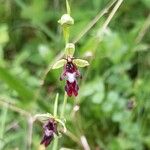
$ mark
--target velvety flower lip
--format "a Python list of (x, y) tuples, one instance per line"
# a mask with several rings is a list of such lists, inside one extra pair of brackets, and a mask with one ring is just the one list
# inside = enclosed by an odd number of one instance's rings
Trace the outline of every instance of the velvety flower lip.
[(67, 62), (64, 66), (64, 69), (62, 74), (61, 75), (60, 80), (64, 80), (65, 79), (66, 81), (65, 90), (67, 93), (67, 95), (71, 97), (72, 95), (77, 96), (78, 94), (79, 87), (77, 81), (77, 77), (81, 77), (80, 73), (77, 67), (72, 61), (72, 60), (71, 58), (68, 62), (68, 59)]
[(40, 144), (42, 144), (46, 147), (50, 144), (54, 137), (54, 134), (57, 134), (58, 135), (57, 127), (57, 123), (54, 119), (50, 119), (44, 124), (43, 128), (44, 130), (43, 137)]
[(69, 81), (65, 81), (67, 82), (65, 86), (65, 91), (67, 92), (68, 96), (70, 96), (71, 97), (73, 93), (75, 97), (76, 95), (77, 97), (78, 93), (79, 87), (77, 83), (77, 81), (75, 81), (72, 83), (69, 82)]

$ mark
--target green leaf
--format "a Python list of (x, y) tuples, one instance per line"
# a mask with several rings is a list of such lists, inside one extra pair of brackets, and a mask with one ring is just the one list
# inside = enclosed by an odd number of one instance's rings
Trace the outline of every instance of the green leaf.
[(10, 73), (7, 69), (0, 66), (0, 80), (4, 81), (11, 89), (15, 90), (22, 99), (24, 102), (28, 102), (32, 101), (32, 100), (34, 96), (32, 90), (27, 88), (23, 83), (18, 77), (14, 76), (11, 74)]
[(147, 8), (150, 8), (150, 1), (148, 0), (142, 0), (144, 1), (140, 1), (144, 3)]
[(54, 107), (54, 117), (57, 117), (58, 105), (58, 103), (59, 93), (57, 93), (55, 98)]
[(67, 62), (65, 59), (62, 59), (58, 61), (52, 66), (52, 69), (57, 69), (64, 66)]
[[(87, 83), (83, 85), (80, 89), (80, 96), (83, 97), (88, 97), (92, 95), (92, 98), (91, 99), (93, 103), (98, 104), (98, 103), (100, 104), (102, 102), (105, 95), (104, 96), (105, 92), (105, 89), (103, 79), (102, 79), (98, 77), (96, 77), (95, 80), (89, 82), (85, 82)], [(90, 88), (91, 87), (93, 88)]]
[(74, 59), (73, 62), (75, 64), (79, 67), (84, 67), (89, 65), (88, 61), (81, 59)]
[(30, 4), (30, 5), (25, 3), (24, 1), (16, 0), (15, 0), (17, 4), (17, 5), (21, 7), (21, 14), (22, 18), (28, 19), (34, 24), (41, 24), (41, 23), (43, 24), (49, 21), (50, 19), (50, 11), (49, 11), (45, 9), (47, 5), (47, 2), (46, 1), (42, 1), (32, 0)]

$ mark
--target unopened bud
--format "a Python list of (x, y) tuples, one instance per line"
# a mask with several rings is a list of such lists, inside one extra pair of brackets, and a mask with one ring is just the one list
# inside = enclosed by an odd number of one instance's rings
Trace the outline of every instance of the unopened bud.
[(69, 26), (74, 24), (74, 19), (68, 14), (64, 14), (58, 22), (59, 23), (63, 26)]

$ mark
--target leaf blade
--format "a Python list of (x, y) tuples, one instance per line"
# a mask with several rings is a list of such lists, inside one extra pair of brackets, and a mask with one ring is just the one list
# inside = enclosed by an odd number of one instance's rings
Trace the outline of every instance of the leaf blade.
[(33, 98), (34, 96), (32, 90), (27, 88), (23, 83), (23, 81), (22, 81), (10, 73), (7, 69), (0, 66), (0, 80), (1, 80), (7, 84), (10, 88), (16, 91), (21, 98), (22, 98), (23, 102), (30, 102)]

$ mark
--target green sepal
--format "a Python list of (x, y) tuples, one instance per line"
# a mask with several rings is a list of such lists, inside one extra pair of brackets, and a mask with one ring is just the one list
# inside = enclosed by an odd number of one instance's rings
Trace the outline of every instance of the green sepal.
[(62, 60), (58, 60), (52, 67), (52, 69), (57, 69), (62, 67), (68, 62), (64, 59), (60, 59)]
[(89, 65), (88, 61), (81, 59), (73, 59), (73, 63), (77, 65), (79, 67), (85, 67)]

